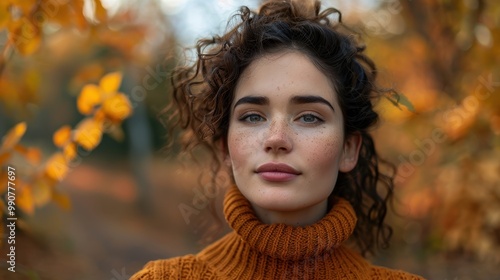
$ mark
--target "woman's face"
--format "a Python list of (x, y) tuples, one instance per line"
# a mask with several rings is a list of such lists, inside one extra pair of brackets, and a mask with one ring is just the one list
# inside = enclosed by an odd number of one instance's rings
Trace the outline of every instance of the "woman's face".
[(299, 225), (312, 224), (326, 215), (327, 199), (334, 187), (339, 171), (349, 172), (356, 165), (360, 142), (360, 136), (354, 136), (346, 139), (343, 130), (343, 119), (336, 92), (331, 82), (311, 61), (306, 55), (296, 51), (285, 51), (280, 53), (266, 55), (253, 61), (242, 74), (235, 89), (235, 94), (231, 109), (231, 115), (227, 141), (228, 147), (228, 155), (236, 185), (252, 205), (258, 217), (265, 223), (282, 223)]

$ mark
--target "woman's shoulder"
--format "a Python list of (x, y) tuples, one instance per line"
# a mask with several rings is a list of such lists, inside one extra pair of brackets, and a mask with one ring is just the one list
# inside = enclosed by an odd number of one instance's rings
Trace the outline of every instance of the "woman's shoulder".
[(142, 280), (177, 279), (194, 279), (190, 276), (196, 276), (203, 275), (205, 279), (215, 279), (215, 273), (207, 266), (205, 262), (201, 260), (195, 255), (187, 255), (184, 256), (158, 260), (148, 262), (144, 267), (133, 275), (129, 280)]
[(372, 266), (371, 275), (372, 273), (371, 279), (375, 279), (374, 280), (378, 279), (391, 280), (391, 279), (398, 280), (402, 279), (403, 280), (423, 280), (424, 278), (420, 276), (409, 273), (404, 271), (391, 269), (383, 267), (377, 266)]

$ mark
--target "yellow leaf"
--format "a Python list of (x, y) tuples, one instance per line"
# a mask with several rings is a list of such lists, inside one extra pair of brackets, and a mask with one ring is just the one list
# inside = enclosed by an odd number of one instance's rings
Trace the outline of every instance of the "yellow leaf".
[(66, 145), (63, 150), (63, 153), (67, 161), (73, 160), (76, 157), (77, 151), (76, 145), (74, 143), (70, 143)]
[(5, 27), (6, 27), (8, 20), (9, 22), (10, 14), (8, 8), (10, 3), (9, 3), (5, 1), (1, 1), (0, 4), (0, 30)]
[(37, 148), (29, 147), (25, 147), (19, 144), (15, 146), (15, 150), (20, 154), (25, 157), (28, 161), (34, 165), (40, 164), (42, 157), (41, 151)]
[(48, 177), (56, 181), (59, 181), (63, 179), (69, 170), (66, 159), (62, 153), (56, 153), (49, 159), (46, 165), (45, 170)]
[(71, 208), (71, 202), (69, 196), (66, 194), (61, 193), (56, 191), (53, 191), (52, 196), (52, 200), (62, 208), (66, 210), (72, 209)]
[(0, 153), (3, 153), (13, 149), (14, 147), (20, 140), (26, 131), (27, 126), (25, 122), (20, 122), (22, 123), (19, 123), (10, 130), (9, 129), (8, 133), (4, 136), (2, 145), (0, 149)]
[(101, 94), (102, 94), (100, 88), (95, 85), (92, 84), (84, 86), (79, 96), (77, 101), (77, 105), (79, 112), (85, 115), (89, 114), (93, 111), (95, 106), (99, 105), (102, 101)]
[(106, 115), (104, 111), (103, 112), (102, 108), (99, 108), (94, 114), (94, 116), (93, 116), (96, 121), (104, 122), (106, 119)]
[(109, 98), (103, 103), (102, 108), (108, 118), (113, 121), (116, 122), (122, 121), (130, 115), (132, 111), (132, 107), (130, 102), (128, 98), (123, 94), (117, 94)]
[(36, 181), (33, 190), (32, 189), (33, 195), (33, 201), (35, 205), (39, 207), (45, 205), (49, 203), (52, 197), (52, 193), (55, 186), (55, 182), (45, 177), (42, 177)]
[(30, 186), (26, 185), (24, 185), (24, 187), (20, 189), (18, 195), (17, 193), (16, 202), (17, 206), (25, 213), (31, 215), (34, 213), (34, 197)]
[(53, 141), (56, 146), (61, 148), (62, 147), (68, 142), (70, 141), (71, 137), (71, 128), (69, 125), (65, 125), (58, 129), (53, 135)]
[(113, 93), (117, 92), (121, 83), (122, 78), (122, 74), (119, 72), (115, 72), (105, 75), (100, 81), (99, 87), (107, 94)]
[(103, 127), (102, 122), (96, 120), (91, 118), (83, 119), (76, 128), (75, 135), (75, 142), (84, 148), (89, 151), (93, 149), (100, 143), (102, 136), (103, 131)]

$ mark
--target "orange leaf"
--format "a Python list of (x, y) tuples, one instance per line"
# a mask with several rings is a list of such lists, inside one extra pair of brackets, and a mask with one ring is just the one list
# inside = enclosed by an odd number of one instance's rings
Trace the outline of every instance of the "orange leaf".
[(62, 147), (71, 139), (71, 128), (69, 125), (65, 125), (58, 129), (53, 135), (53, 141), (56, 146), (61, 148)]
[(102, 78), (101, 77), (100, 83), (99, 85), (104, 92), (105, 94), (110, 95), (108, 94), (113, 93), (117, 92), (121, 83), (122, 78), (122, 74), (119, 72), (114, 72), (106, 75)]
[(491, 129), (495, 135), (500, 135), (500, 115), (494, 115), (490, 118)]
[(91, 118), (87, 118), (80, 122), (76, 129), (75, 134), (75, 142), (84, 148), (89, 151), (94, 149), (100, 142), (102, 137), (103, 130), (103, 126), (102, 122), (96, 120)]
[[(8, 188), (8, 173), (2, 169), (0, 171), (0, 193), (4, 193)], [(0, 199), (1, 202), (3, 200), (1, 199)]]
[(102, 108), (107, 117), (113, 121), (116, 122), (122, 121), (130, 115), (132, 111), (132, 107), (130, 102), (128, 98), (123, 94), (117, 94), (109, 98), (103, 103)]
[(25, 132), (27, 127), (25, 122), (21, 122), (8, 131), (8, 133), (4, 136), (2, 145), (0, 148), (0, 153), (3, 153), (13, 149), (16, 144), (20, 141)]
[(79, 112), (85, 115), (89, 114), (93, 111), (95, 106), (99, 105), (102, 101), (101, 94), (102, 94), (100, 88), (95, 85), (92, 84), (84, 86), (79, 96), (77, 101), (77, 105)]
[(78, 73), (73, 77), (73, 79), (72, 83), (79, 87), (82, 85), (91, 81), (95, 81), (99, 80), (100, 77), (102, 77), (104, 71), (102, 67), (99, 63), (95, 62), (85, 66), (79, 69)]
[(30, 186), (26, 185), (23, 185), (25, 186), (21, 189), (20, 189), (18, 194), (17, 195), (16, 202), (17, 206), (27, 214), (32, 215), (34, 212), (35, 205), (34, 201), (34, 197)]
[(101, 0), (94, 0), (95, 6), (95, 16), (98, 21), (102, 23), (106, 21), (107, 19), (107, 12), (105, 8), (103, 6), (101, 2)]
[(33, 9), (37, 1), (35, 0), (27, 0), (25, 1), (8, 1), (6, 2), (10, 2), (15, 6), (20, 9), (25, 16), (29, 15)]
[(110, 124), (109, 127), (107, 127), (106, 131), (108, 135), (109, 135), (114, 139), (117, 141), (123, 141), (123, 140), (125, 136), (124, 132), (120, 125), (116, 124)]
[(14, 22), (10, 22), (9, 27), (10, 34), (10, 39), (14, 44), (15, 48), (23, 55), (27, 56), (35, 52), (39, 47), (41, 43), (41, 39), (40, 28), (35, 24), (27, 17), (24, 16)]
[(38, 50), (41, 44), (41, 39), (40, 35), (37, 35), (29, 40), (21, 39), (23, 40), (18, 40), (16, 43), (16, 47), (19, 52), (20, 53), (25, 56), (31, 55), (32, 54)]
[(69, 170), (66, 159), (62, 153), (56, 153), (49, 159), (46, 165), (45, 170), (48, 177), (56, 181), (59, 181), (63, 179)]
[(39, 149), (30, 147), (25, 147), (19, 144), (15, 146), (15, 150), (20, 154), (26, 158), (29, 162), (35, 165), (39, 164), (41, 162), (42, 156), (41, 152)]
[[(44, 0), (44, 2), (46, 2), (50, 1), (54, 6), (57, 13), (51, 13), (52, 16), (47, 19), (62, 26), (70, 26), (73, 22), (73, 17), (74, 13), (73, 11), (73, 7), (71, 7), (70, 3), (65, 3), (62, 1)], [(43, 3), (47, 5), (49, 4)]]
[(0, 4), (0, 30), (6, 26), (10, 18), (10, 14), (8, 8), (10, 3), (9, 3), (6, 1), (1, 1)]
[(78, 29), (83, 31), (84, 30), (88, 28), (88, 23), (83, 13), (84, 7), (84, 0), (74, 0), (70, 2), (73, 7), (71, 10), (73, 16), (72, 17), (75, 24)]
[(28, 91), (36, 94), (36, 93), (40, 87), (41, 81), (42, 81), (42, 77), (41, 76), (42, 72), (37, 69), (32, 69), (26, 70), (26, 71), (23, 76), (24, 84), (24, 88)]
[(97, 110), (96, 111), (94, 114), (93, 118), (97, 121), (103, 122), (105, 121), (107, 116), (106, 115), (104, 111), (103, 112), (102, 107)]
[(71, 202), (69, 196), (66, 194), (61, 193), (56, 191), (53, 191), (52, 196), (52, 200), (62, 208), (66, 210), (72, 209), (71, 208)]
[(43, 177), (36, 181), (36, 182), (32, 191), (33, 193), (33, 200), (35, 205), (39, 207), (48, 204), (51, 200), (55, 182), (52, 180)]
[(74, 143), (70, 143), (64, 147), (63, 152), (64, 155), (67, 161), (71, 161), (72, 160), (76, 157), (77, 151), (76, 145)]
[(10, 158), (11, 154), (12, 153), (0, 153), (0, 166), (1, 166)]
[[(0, 215), (2, 215), (7, 208), (3, 201), (4, 200), (0, 200)], [(0, 228), (0, 234), (4, 235), (3, 234), (3, 230)], [(1, 222), (0, 221), (0, 226), (2, 226), (3, 229), (3, 226)]]

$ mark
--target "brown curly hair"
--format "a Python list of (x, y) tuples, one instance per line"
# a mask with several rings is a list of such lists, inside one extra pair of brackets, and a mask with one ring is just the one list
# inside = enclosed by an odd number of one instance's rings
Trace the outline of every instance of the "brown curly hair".
[[(206, 147), (213, 157), (212, 174), (214, 179), (221, 168), (221, 155), (226, 145), (230, 115), (230, 105), (233, 101), (235, 87), (241, 74), (251, 62), (266, 54), (287, 50), (295, 50), (306, 54), (311, 60), (334, 84), (344, 118), (344, 134), (358, 133), (363, 137), (357, 166), (348, 173), (340, 173), (334, 189), (329, 199), (330, 205), (335, 197), (342, 197), (350, 201), (356, 212), (358, 219), (353, 236), (362, 254), (374, 251), (374, 246), (387, 247), (392, 233), (391, 227), (384, 223), (388, 202), (392, 196), (395, 167), (377, 156), (373, 140), (368, 131), (378, 121), (378, 115), (373, 109), (372, 100), (385, 92), (374, 84), (377, 70), (372, 60), (363, 53), (365, 48), (356, 39), (356, 35), (341, 23), (341, 12), (331, 7), (320, 12), (320, 1), (314, 1), (311, 6), (288, 0), (268, 2), (262, 5), (258, 12), (251, 11), (248, 7), (241, 7), (236, 15), (231, 18), (225, 34), (199, 40), (196, 45), (197, 59), (192, 65), (180, 66), (173, 71), (171, 80), (173, 87), (173, 102), (167, 111), (174, 120), (173, 126), (182, 130), (187, 136), (183, 138), (183, 150), (188, 151), (199, 145)], [(379, 168), (380, 163), (388, 166), (386, 174)]]

